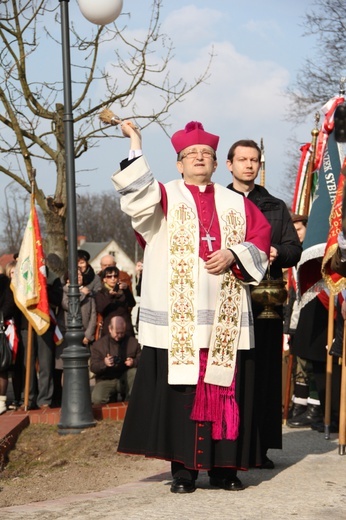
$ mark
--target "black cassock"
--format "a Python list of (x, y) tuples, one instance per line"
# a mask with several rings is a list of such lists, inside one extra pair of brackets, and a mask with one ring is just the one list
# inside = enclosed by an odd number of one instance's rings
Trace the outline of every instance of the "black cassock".
[(228, 467), (246, 470), (250, 465), (249, 456), (251, 438), (254, 386), (254, 349), (237, 351), (236, 399), (239, 405), (240, 419), (240, 432), (237, 440), (212, 440), (211, 435), (211, 423), (191, 420), (190, 416), (195, 395), (196, 386), (186, 385), (168, 385), (168, 350), (144, 346), (142, 353), (124, 423), (119, 444), (118, 451), (130, 454), (140, 454), (150, 457), (179, 462), (187, 468), (197, 470), (209, 470), (215, 467)]
[[(262, 309), (253, 304), (255, 339), (256, 363), (254, 409), (253, 432), (251, 447), (251, 465), (255, 465), (259, 457), (264, 457), (267, 450), (271, 448), (278, 449), (282, 448), (282, 361), (283, 319), (257, 319), (256, 317)], [(302, 248), (287, 207), (283, 201), (272, 196), (264, 187), (255, 185), (254, 189), (248, 194), (248, 198), (260, 209), (271, 225), (271, 245), (277, 249), (278, 257), (270, 267), (270, 276), (274, 279), (282, 278), (282, 269), (295, 266), (300, 259)], [(282, 315), (282, 308), (278, 307), (278, 313)], [(228, 188), (236, 191), (231, 183)]]

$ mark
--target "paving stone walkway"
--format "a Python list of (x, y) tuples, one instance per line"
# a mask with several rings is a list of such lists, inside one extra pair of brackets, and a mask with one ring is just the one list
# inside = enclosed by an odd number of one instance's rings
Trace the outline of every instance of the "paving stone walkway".
[(229, 492), (209, 487), (207, 475), (202, 472), (198, 480), (196, 492), (188, 495), (177, 495), (170, 493), (170, 464), (162, 461), (162, 472), (157, 475), (150, 475), (144, 480), (94, 493), (66, 497), (59, 500), (27, 504), (23, 506), (0, 508), (1, 518), (8, 520), (47, 520), (60, 519), (67, 520), (110, 519), (125, 518), (129, 520), (274, 520), (288, 519), (311, 520), (346, 520), (346, 455), (339, 455), (338, 436), (334, 433), (327, 441), (323, 434), (307, 429), (292, 430), (284, 426), (283, 450), (272, 450), (268, 454), (274, 461), (276, 466), (274, 470), (253, 470), (238, 473), (247, 488), (240, 492)]

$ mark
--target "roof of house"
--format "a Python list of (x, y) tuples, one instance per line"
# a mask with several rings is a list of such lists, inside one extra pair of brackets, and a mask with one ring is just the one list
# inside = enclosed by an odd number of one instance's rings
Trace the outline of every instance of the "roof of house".
[(13, 255), (14, 254), (2, 254), (4, 255), (0, 256), (0, 264), (4, 269), (8, 263), (14, 260)]
[(107, 241), (109, 242), (84, 242), (78, 249), (84, 250), (88, 252), (90, 254), (91, 260), (92, 260), (99, 255), (98, 254), (106, 248), (111, 241)]

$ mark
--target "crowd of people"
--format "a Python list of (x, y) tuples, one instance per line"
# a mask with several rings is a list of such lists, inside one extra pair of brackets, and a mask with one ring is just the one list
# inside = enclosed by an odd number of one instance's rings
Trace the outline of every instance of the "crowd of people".
[[(136, 264), (136, 278), (133, 285), (127, 273), (120, 271), (111, 255), (102, 257), (99, 274), (93, 271), (88, 251), (78, 250), (78, 278), (84, 335), (83, 344), (90, 349), (90, 371), (95, 380), (92, 392), (92, 404), (103, 404), (119, 399), (129, 401), (118, 448), (121, 453), (138, 454), (171, 461), (172, 493), (190, 493), (195, 491), (199, 470), (208, 471), (211, 486), (233, 492), (244, 489), (237, 471), (251, 468), (273, 469), (276, 463), (268, 457), (268, 449), (282, 449), (282, 362), (284, 332), (289, 335), (291, 352), (295, 354), (294, 387), (288, 426), (295, 428), (311, 426), (321, 432), (322, 410), (325, 402), (326, 310), (323, 294), (301, 309), (295, 291), (295, 269), (300, 259), (308, 216), (292, 215), (283, 201), (271, 195), (266, 188), (255, 183), (261, 167), (261, 150), (254, 140), (238, 140), (230, 147), (226, 162), (232, 182), (223, 186), (211, 181), (217, 166), (218, 136), (205, 131), (201, 122), (191, 122), (172, 136), (172, 144), (177, 156), (176, 166), (181, 178), (165, 184), (156, 181), (143, 154), (141, 131), (130, 121), (122, 121), (122, 134), (131, 140), (129, 154), (112, 178), (115, 189), (121, 194), (123, 211), (131, 217), (133, 228), (144, 251), (144, 260)], [(29, 408), (51, 406), (60, 402), (63, 379), (62, 357), (68, 305), (68, 278), (55, 272), (47, 255), (48, 296), (54, 318), (47, 333), (35, 337), (31, 368)], [(16, 408), (21, 403), (26, 362), (26, 340), (27, 322), (15, 305), (9, 287), (9, 279), (16, 264), (12, 262), (5, 274), (0, 274), (0, 307), (7, 321), (14, 320), (20, 340), (15, 362), (11, 370)], [(251, 291), (264, 279), (281, 280), (286, 269), (290, 269), (289, 304), (277, 306), (277, 318), (262, 319), (260, 305), (251, 299)], [(7, 374), (0, 373), (0, 413), (6, 411)], [(133, 291), (140, 297), (140, 311), (135, 317), (130, 313), (136, 304)], [(62, 344), (55, 346), (56, 324), (62, 333)], [(346, 307), (340, 300), (339, 318), (346, 319)], [(336, 359), (342, 350), (340, 341), (335, 343)], [(339, 273), (346, 271), (343, 256)]]
[[(50, 310), (50, 324), (47, 331), (39, 336), (32, 328), (28, 338), (29, 322), (17, 306), (10, 285), (17, 263), (17, 254), (0, 275), (0, 307), (12, 351), (12, 364), (9, 369), (0, 372), (0, 415), (11, 409), (25, 408), (32, 409), (60, 406), (62, 397), (63, 377), (63, 362), (61, 356), (66, 346), (65, 336), (67, 324), (69, 276), (64, 272), (63, 263), (56, 254), (48, 254), (46, 258), (47, 293)], [(110, 255), (104, 255), (100, 261), (100, 270), (97, 274), (89, 263), (90, 257), (88, 252), (80, 249), (77, 253), (78, 261), (78, 282), (80, 293), (80, 306), (84, 336), (82, 342), (90, 352), (90, 370), (92, 403), (99, 404), (129, 398), (140, 354), (140, 346), (135, 336), (131, 313), (136, 304), (132, 291), (132, 280), (129, 274), (118, 269), (114, 257)], [(8, 387), (9, 375), (12, 382), (13, 401), (8, 399)], [(104, 347), (108, 351), (99, 359)], [(108, 381), (108, 392), (102, 389)], [(28, 344), (31, 349), (28, 356)]]

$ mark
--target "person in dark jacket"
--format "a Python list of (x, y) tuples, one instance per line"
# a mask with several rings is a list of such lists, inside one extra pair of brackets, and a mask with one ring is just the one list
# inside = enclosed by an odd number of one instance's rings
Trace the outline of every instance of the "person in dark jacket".
[(88, 289), (92, 296), (93, 296), (100, 290), (102, 285), (100, 278), (96, 274), (92, 267), (89, 263), (90, 258), (90, 254), (84, 250), (80, 249), (77, 251), (78, 267), (81, 271), (83, 278), (83, 286)]
[[(13, 316), (14, 319), (12, 325), (14, 328), (17, 344), (15, 353), (13, 356), (13, 364), (10, 368), (13, 391), (14, 399), (7, 407), (11, 410), (15, 410), (19, 408), (22, 402), (22, 396), (24, 388), (24, 347), (20, 329), (23, 316), (22, 312), (15, 302), (15, 312)], [(11, 282), (12, 278), (14, 274), (17, 261), (13, 260), (7, 264), (5, 268), (5, 273)]]
[(108, 267), (101, 273), (102, 285), (102, 289), (95, 294), (96, 309), (97, 313), (101, 314), (103, 319), (102, 331), (101, 335), (108, 334), (108, 327), (113, 316), (122, 316), (126, 323), (127, 334), (134, 336), (134, 329), (132, 323), (131, 310), (136, 304), (133, 294), (127, 284), (119, 280), (119, 269), (116, 267)]
[[(7, 320), (12, 319), (15, 313), (16, 309), (13, 294), (10, 288), (10, 280), (5, 274), (1, 273), (0, 276), (0, 310), (3, 315), (4, 324)], [(7, 411), (6, 402), (7, 397), (6, 397), (8, 382), (8, 370), (0, 372), (0, 415)]]
[[(290, 415), (287, 421), (287, 426), (294, 428), (301, 428), (309, 426), (317, 419), (321, 418), (321, 408), (312, 365), (311, 361), (296, 355), (295, 340), (298, 326), (301, 329), (309, 328), (306, 323), (314, 322), (314, 315), (305, 314), (306, 308), (303, 314), (302, 320), (300, 322), (300, 305), (297, 299), (297, 272), (295, 268), (292, 268), (292, 279), (289, 291), (289, 301), (288, 305), (292, 303), (287, 322), (284, 325), (284, 332), (290, 335), (290, 353), (295, 357), (295, 365), (293, 375), (294, 383), (294, 387), (292, 399), (293, 404)], [(292, 219), (299, 238), (302, 243), (305, 237), (308, 217), (305, 215), (292, 214)], [(307, 338), (304, 331), (303, 336), (303, 340), (310, 344), (315, 340), (311, 338)], [(327, 324), (324, 312), (322, 318), (318, 325), (325, 324), (325, 331)]]
[[(254, 318), (256, 363), (255, 390), (255, 405), (253, 435), (252, 452), (251, 457), (253, 466), (269, 469), (274, 468), (274, 464), (267, 456), (267, 449), (282, 449), (282, 349), (283, 335), (283, 319), (256, 319), (262, 309), (253, 302), (252, 307)], [(245, 196), (259, 208), (271, 225), (270, 266), (267, 273), (273, 280), (282, 279), (283, 273), (282, 269), (295, 266), (301, 257), (302, 248), (286, 204), (281, 200), (271, 195), (264, 187), (254, 184), (260, 169), (261, 150), (254, 140), (240, 140), (233, 144), (228, 153), (227, 166), (233, 177), (233, 182), (226, 187)], [(282, 317), (282, 307), (276, 309)]]
[[(57, 274), (48, 267), (48, 259), (46, 264), (47, 279), (47, 292), (51, 315), (51, 319), (50, 326), (44, 334), (39, 335), (35, 332), (33, 333), (32, 354), (30, 361), (30, 373), (28, 409), (45, 408), (49, 407), (53, 404), (54, 382), (55, 348), (55, 342), (54, 337), (56, 324), (54, 316), (56, 316), (61, 305), (63, 293), (61, 280)], [(25, 372), (27, 368), (28, 330), (28, 322), (24, 315), (22, 317), (21, 330), (24, 346), (24, 358)]]
[(108, 328), (108, 333), (94, 343), (91, 347), (91, 352), (90, 369), (95, 374), (96, 382), (92, 394), (92, 404), (101, 404), (108, 403), (112, 397), (116, 397), (119, 392), (124, 400), (129, 400), (140, 356), (141, 350), (139, 343), (135, 337), (126, 335), (126, 321), (120, 316), (115, 316), (111, 318)]

